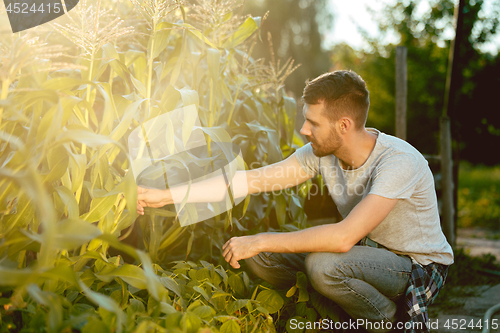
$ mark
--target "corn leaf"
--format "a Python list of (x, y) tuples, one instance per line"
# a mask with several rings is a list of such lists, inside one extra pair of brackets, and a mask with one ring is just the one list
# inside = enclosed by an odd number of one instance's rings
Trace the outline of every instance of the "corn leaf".
[(240, 25), (236, 31), (231, 35), (228, 38), (223, 45), (224, 48), (229, 49), (233, 48), (245, 41), (249, 37), (259, 28), (260, 22), (260, 17), (253, 18), (249, 16), (242, 25)]
[(97, 227), (85, 221), (78, 219), (66, 219), (56, 224), (55, 246), (61, 249), (72, 249), (77, 247), (101, 235), (102, 233)]
[(143, 270), (137, 266), (133, 265), (125, 264), (108, 273), (104, 274), (97, 274), (96, 276), (101, 279), (107, 277), (118, 277), (135, 288), (140, 289), (147, 289), (147, 281), (144, 274)]
[(89, 212), (82, 215), (80, 218), (89, 222), (95, 222), (101, 220), (113, 207), (117, 197), (116, 195), (112, 196), (108, 196), (95, 198), (92, 200)]

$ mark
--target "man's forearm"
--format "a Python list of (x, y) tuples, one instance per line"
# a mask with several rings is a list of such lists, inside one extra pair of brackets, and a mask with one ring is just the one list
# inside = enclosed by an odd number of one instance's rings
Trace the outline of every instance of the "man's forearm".
[(224, 200), (228, 194), (228, 191), (232, 191), (233, 198), (239, 198), (248, 195), (246, 171), (237, 171), (232, 180), (221, 175), (205, 180), (191, 183), (190, 186), (186, 184), (170, 188), (170, 203), (182, 203), (189, 190), (189, 195), (187, 199), (187, 203), (200, 202), (219, 202)]
[(256, 235), (257, 239), (256, 245), (259, 252), (288, 253), (328, 252), (347, 252), (352, 246), (347, 239), (343, 237), (343, 226), (339, 223), (317, 226), (294, 232), (267, 233), (263, 233)]
[[(188, 203), (197, 202), (218, 202), (225, 199), (230, 190), (234, 198), (240, 198), (249, 194), (253, 194), (272, 191), (281, 191), (285, 189), (296, 185), (306, 179), (298, 177), (294, 174), (291, 176), (286, 174), (278, 167), (277, 166), (244, 171), (237, 171), (231, 180), (227, 174), (227, 179), (222, 175), (198, 182), (192, 183), (189, 189), (189, 196), (187, 200)], [(188, 185), (183, 185), (170, 188), (172, 203), (181, 203), (188, 191)]]
[(178, 204), (183, 201), (188, 193), (187, 203), (204, 202), (220, 202), (224, 200), (231, 190), (233, 198), (241, 198), (249, 194), (273, 191), (280, 191), (297, 185), (311, 178), (301, 167), (294, 155), (290, 155), (286, 160), (260, 168), (246, 171), (237, 171), (231, 180), (227, 173), (225, 177), (221, 175), (201, 181), (171, 187), (169, 190), (159, 190), (151, 191), (147, 194), (141, 197), (142, 206), (150, 206), (154, 202), (155, 207), (160, 207), (164, 205), (173, 203)]

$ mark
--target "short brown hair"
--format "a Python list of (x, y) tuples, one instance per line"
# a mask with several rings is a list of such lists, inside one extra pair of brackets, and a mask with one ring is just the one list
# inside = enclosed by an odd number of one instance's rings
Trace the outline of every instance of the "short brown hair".
[(314, 105), (324, 102), (328, 117), (335, 122), (343, 116), (349, 116), (354, 120), (357, 130), (365, 126), (369, 107), (369, 92), (363, 79), (357, 74), (350, 70), (339, 70), (323, 74), (311, 81), (307, 80), (306, 85), (303, 92), (302, 101), (307, 104)]

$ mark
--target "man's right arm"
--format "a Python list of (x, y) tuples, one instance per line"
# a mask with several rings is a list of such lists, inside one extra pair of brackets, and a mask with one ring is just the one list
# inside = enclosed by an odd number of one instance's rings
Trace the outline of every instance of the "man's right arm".
[[(236, 172), (231, 182), (231, 188), (235, 198), (241, 197), (251, 194), (273, 191), (280, 191), (297, 185), (306, 181), (312, 177), (300, 165), (294, 153), (292, 155), (283, 161), (256, 169)], [(164, 190), (158, 189), (149, 189), (138, 186), (138, 197), (137, 212), (142, 215), (144, 214), (143, 207), (162, 207), (168, 204), (179, 203), (183, 200), (188, 191), (188, 185), (183, 185)], [(222, 201), (227, 194), (227, 185), (223, 176), (219, 176), (213, 178), (192, 184), (189, 189), (189, 194), (187, 202), (213, 202)]]
[(312, 178), (300, 165), (295, 154), (293, 154), (286, 159), (280, 162), (256, 169), (245, 171), (247, 177), (248, 187), (248, 193), (251, 194), (263, 192), (278, 191), (298, 185)]

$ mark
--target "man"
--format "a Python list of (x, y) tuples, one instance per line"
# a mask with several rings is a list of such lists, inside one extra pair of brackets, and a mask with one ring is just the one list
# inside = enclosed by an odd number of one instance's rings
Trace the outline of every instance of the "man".
[[(246, 181), (249, 193), (287, 188), (302, 183), (320, 172), (343, 218), (339, 223), (318, 226), (295, 232), (279, 233), (265, 233), (249, 236), (231, 238), (223, 247), (223, 255), (233, 268), (239, 268), (239, 260), (245, 259), (249, 267), (260, 277), (278, 287), (289, 287), (294, 284), (297, 270), (305, 271), (315, 289), (338, 304), (353, 318), (365, 320), (368, 324), (397, 321), (397, 303), (405, 294), (409, 283), (415, 292), (415, 299), (421, 294), (427, 295), (430, 302), (443, 283), (448, 265), (453, 264), (453, 252), (441, 230), (433, 177), (425, 159), (416, 149), (404, 141), (365, 126), (369, 104), (369, 93), (363, 80), (353, 71), (336, 71), (322, 75), (306, 84), (303, 95), (305, 122), (300, 132), (311, 141), (284, 161), (258, 169), (238, 172), (233, 180), (235, 196), (239, 196), (237, 184)], [(138, 212), (142, 215), (144, 206), (159, 207), (172, 202), (172, 190), (184, 194), (186, 189), (178, 188), (164, 191), (138, 188)], [(215, 196), (224, 197), (225, 185), (223, 179), (213, 179), (204, 186), (211, 189), (209, 199), (202, 192), (191, 189), (188, 201), (209, 200)], [(368, 331), (388, 331), (392, 327), (366, 324)], [(418, 274), (426, 277), (420, 286)], [(373, 246), (359, 246), (360, 241)]]

